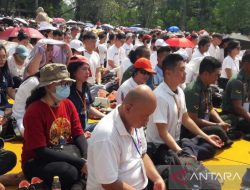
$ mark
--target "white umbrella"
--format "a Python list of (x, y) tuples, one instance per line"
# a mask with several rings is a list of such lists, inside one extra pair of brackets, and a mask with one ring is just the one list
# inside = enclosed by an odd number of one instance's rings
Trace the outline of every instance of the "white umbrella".
[(77, 24), (77, 22), (73, 20), (71, 20), (71, 19), (67, 21), (66, 24)]
[(103, 24), (102, 27), (111, 29), (115, 29), (114, 28), (112, 25), (108, 24)]
[(25, 20), (21, 18), (16, 18), (13, 20), (15, 20), (23, 24), (28, 25), (28, 22)]

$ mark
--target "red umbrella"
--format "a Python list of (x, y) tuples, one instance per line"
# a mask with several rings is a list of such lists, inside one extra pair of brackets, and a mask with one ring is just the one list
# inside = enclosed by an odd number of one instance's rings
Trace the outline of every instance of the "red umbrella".
[(174, 47), (187, 48), (194, 48), (195, 46), (191, 41), (185, 38), (179, 38), (173, 37), (175, 38), (170, 38), (166, 40), (166, 42), (170, 47)]
[(53, 23), (59, 24), (60, 23), (65, 23), (66, 22), (64, 18), (53, 18)]
[(36, 38), (40, 39), (45, 37), (37, 30), (33, 28), (21, 27), (23, 28), (19, 27), (14, 27), (16, 28), (10, 28), (2, 32), (0, 32), (0, 39), (7, 40), (9, 39), (7, 38), (13, 37), (17, 37), (18, 33), (18, 31), (22, 29), (29, 37), (30, 38)]

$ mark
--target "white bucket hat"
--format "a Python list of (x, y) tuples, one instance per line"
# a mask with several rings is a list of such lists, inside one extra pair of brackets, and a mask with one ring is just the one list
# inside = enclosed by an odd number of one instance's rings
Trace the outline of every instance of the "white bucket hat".
[(46, 22), (41, 22), (38, 30), (40, 31), (45, 30), (55, 30), (58, 29), (50, 24), (51, 23)]

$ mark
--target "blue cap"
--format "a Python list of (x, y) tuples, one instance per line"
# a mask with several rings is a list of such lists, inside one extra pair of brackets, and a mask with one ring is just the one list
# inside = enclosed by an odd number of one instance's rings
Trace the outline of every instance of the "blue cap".
[(18, 45), (15, 50), (15, 53), (19, 55), (21, 57), (25, 59), (25, 58), (29, 56), (29, 50), (23, 45)]

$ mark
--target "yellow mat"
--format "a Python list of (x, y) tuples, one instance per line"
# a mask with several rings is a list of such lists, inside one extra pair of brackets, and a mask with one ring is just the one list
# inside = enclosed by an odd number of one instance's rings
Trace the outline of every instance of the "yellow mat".
[[(250, 167), (250, 142), (243, 140), (239, 140), (241, 141), (235, 141), (235, 143), (229, 148), (223, 151), (218, 152), (214, 158), (207, 161), (203, 162), (205, 166), (207, 166), (210, 171), (214, 173), (217, 178), (221, 178), (224, 179), (223, 186), (222, 190), (233, 190), (240, 189), (241, 178), (245, 172), (246, 168)], [(6, 143), (5, 144), (5, 149), (10, 150), (16, 153), (18, 161), (16, 167), (9, 173), (16, 173), (21, 171), (21, 156), (22, 146), (21, 142), (8, 142)], [(7, 187), (7, 190), (16, 190), (16, 187)]]

